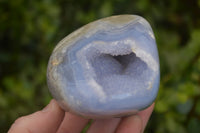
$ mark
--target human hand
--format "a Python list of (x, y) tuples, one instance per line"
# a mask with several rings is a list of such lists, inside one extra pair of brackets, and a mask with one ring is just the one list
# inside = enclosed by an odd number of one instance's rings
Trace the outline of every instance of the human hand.
[[(11, 127), (8, 133), (80, 133), (87, 124), (89, 121), (89, 119), (85, 119), (79, 116), (74, 115), (67, 112), (64, 112), (59, 106), (55, 100), (51, 100), (51, 101), (43, 110), (39, 111), (36, 112), (30, 115), (21, 117), (17, 119)], [(101, 120), (93, 120), (92, 124), (91, 125), (87, 131), (87, 133), (115, 133), (113, 132), (120, 133), (139, 133), (143, 132), (145, 128), (149, 118), (153, 110), (154, 106), (154, 104), (151, 105), (151, 106), (144, 110), (134, 115), (128, 117), (120, 118), (116, 118)]]

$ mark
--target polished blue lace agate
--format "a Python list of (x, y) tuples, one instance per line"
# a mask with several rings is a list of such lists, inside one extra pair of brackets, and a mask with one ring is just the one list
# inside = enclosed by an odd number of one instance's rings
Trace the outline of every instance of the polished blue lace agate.
[(158, 91), (160, 78), (159, 61), (156, 44), (153, 32), (148, 22), (142, 17), (134, 15), (119, 15), (101, 19), (86, 25), (67, 36), (56, 46), (50, 58), (47, 73), (47, 80), (50, 92), (64, 110), (89, 118), (99, 118), (118, 117), (133, 114), (151, 105), (155, 99)]

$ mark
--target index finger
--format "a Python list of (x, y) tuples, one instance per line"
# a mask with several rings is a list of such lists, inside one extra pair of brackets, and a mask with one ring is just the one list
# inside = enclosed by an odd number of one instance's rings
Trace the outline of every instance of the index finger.
[(155, 103), (154, 102), (151, 106), (144, 110), (139, 112), (138, 115), (141, 117), (142, 121), (142, 126), (143, 132), (144, 130), (151, 115), (153, 111)]

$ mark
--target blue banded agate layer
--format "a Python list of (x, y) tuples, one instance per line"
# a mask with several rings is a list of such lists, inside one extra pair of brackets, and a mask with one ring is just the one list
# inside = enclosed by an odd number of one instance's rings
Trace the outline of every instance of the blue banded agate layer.
[(54, 98), (58, 101), (59, 105), (66, 111), (89, 118), (99, 118), (118, 117), (133, 114), (151, 105), (155, 99), (158, 91), (160, 78), (159, 61), (156, 44), (153, 32), (148, 22), (142, 17), (134, 15), (119, 15), (101, 19), (86, 25), (72, 33), (59, 42), (52, 54), (49, 61), (47, 73), (47, 81), (49, 89)]

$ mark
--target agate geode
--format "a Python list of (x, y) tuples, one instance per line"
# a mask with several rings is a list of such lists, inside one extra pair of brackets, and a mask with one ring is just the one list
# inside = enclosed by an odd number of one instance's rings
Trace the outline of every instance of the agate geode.
[(50, 92), (64, 110), (89, 118), (97, 118), (118, 117), (133, 114), (151, 105), (156, 98), (158, 90), (160, 77), (159, 62), (158, 54), (155, 40), (153, 32), (148, 22), (142, 17), (134, 15), (120, 15), (118, 16), (113, 16), (95, 21), (84, 26), (72, 33), (59, 42), (52, 54), (49, 61), (47, 75), (47, 80)]

